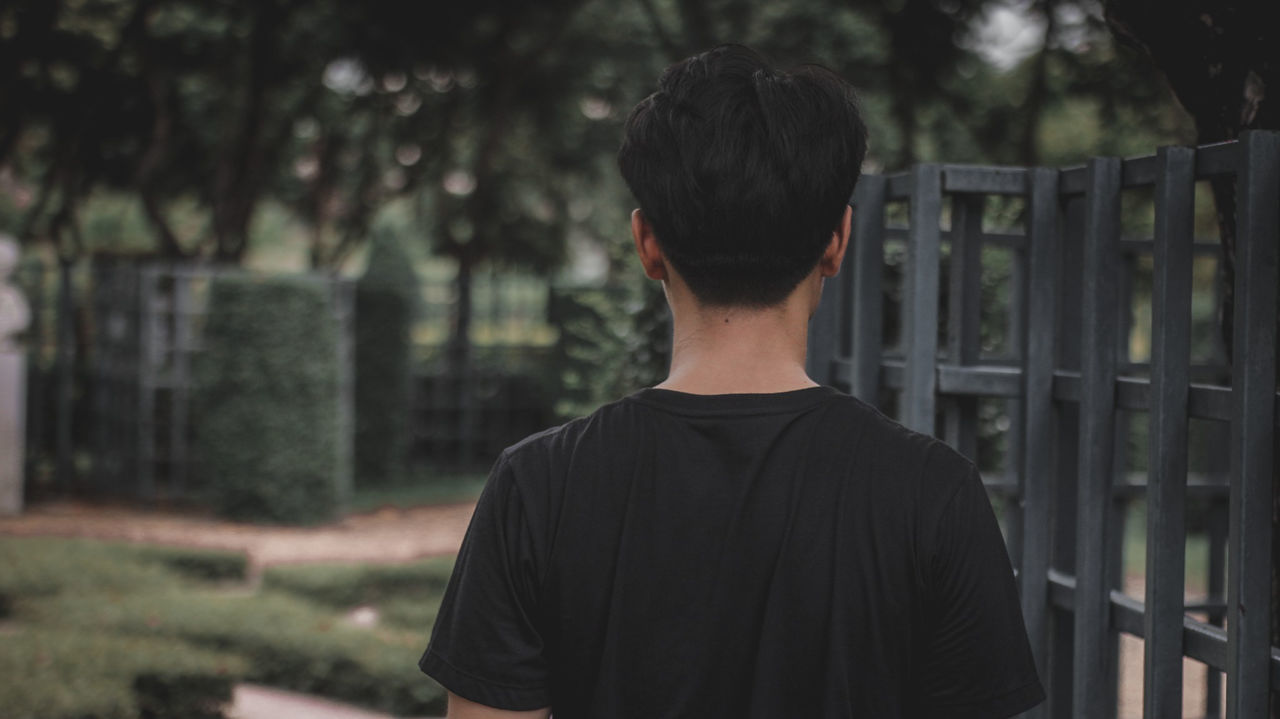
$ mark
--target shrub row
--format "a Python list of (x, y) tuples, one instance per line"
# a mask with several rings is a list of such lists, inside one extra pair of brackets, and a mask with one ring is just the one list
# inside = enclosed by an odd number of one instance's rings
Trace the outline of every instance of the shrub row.
[(0, 703), (5, 717), (15, 719), (138, 719), (143, 716), (157, 719), (220, 718), (224, 705), (230, 700), (233, 684), (246, 674), (248, 664), (234, 653), (197, 647), (167, 638), (133, 637), (78, 628), (18, 627), (6, 631), (0, 656)]
[(355, 481), (362, 486), (397, 484), (407, 480), (405, 473), (411, 438), (410, 434), (412, 405), (412, 345), (411, 332), (419, 300), (419, 287), (412, 260), (394, 236), (382, 232), (373, 239), (365, 272), (356, 284), (355, 373)]
[[(13, 628), (0, 643), (0, 707), (20, 707), (11, 714), (22, 719), (113, 719), (120, 717), (218, 716), (218, 703), (235, 681), (245, 680), (314, 693), (400, 715), (442, 715), (445, 707), (445, 692), (416, 669), (452, 561), (447, 559), (387, 567), (290, 567), (271, 571), (267, 589), (250, 596), (226, 594), (208, 583), (228, 578), (237, 564), (216, 552), (123, 545), (76, 540), (0, 538), (0, 593), (11, 601)], [(344, 609), (379, 598), (385, 621), (370, 629), (345, 621)], [(190, 697), (192, 702), (174, 706), (174, 714), (157, 713), (177, 696)], [(368, 590), (349, 590), (351, 584), (368, 583)]]
[(263, 575), (263, 588), (279, 590), (337, 609), (348, 609), (359, 605), (380, 604), (388, 600), (408, 598), (436, 601), (442, 596), (454, 563), (454, 557), (443, 557), (404, 564), (390, 565), (288, 565), (269, 568)]
[(350, 493), (350, 471), (340, 410), (339, 330), (331, 284), (312, 278), (227, 274), (215, 276), (210, 285), (209, 314), (204, 334), (205, 350), (197, 357), (193, 416), (200, 417), (195, 436), (201, 484), (223, 516), (250, 521), (289, 523), (316, 523), (337, 517)]
[(88, 631), (105, 631), (126, 636), (185, 642), (213, 650), (232, 653), (246, 661), (244, 679), (292, 690), (318, 694), (385, 712), (404, 715), (443, 714), (444, 691), (417, 670), (416, 662), (427, 640), (427, 626), (413, 631), (389, 627), (362, 628), (346, 622), (340, 614), (286, 594), (266, 592), (251, 597), (221, 595), (197, 588), (156, 593), (125, 595), (108, 602), (92, 597), (61, 595), (29, 605), (19, 604), (18, 613), (45, 625), (54, 622)]

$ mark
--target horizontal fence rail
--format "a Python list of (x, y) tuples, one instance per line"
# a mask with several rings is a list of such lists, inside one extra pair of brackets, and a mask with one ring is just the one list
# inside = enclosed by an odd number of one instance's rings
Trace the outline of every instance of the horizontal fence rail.
[[(1167, 147), (1146, 158), (1093, 158), (1085, 166), (1056, 169), (922, 164), (897, 174), (864, 176), (853, 196), (854, 228), (844, 270), (827, 288), (810, 332), (809, 368), (814, 378), (850, 391), (916, 430), (938, 435), (977, 462), (997, 503), (1020, 584), (1025, 622), (1050, 699), (1028, 717), (1115, 717), (1119, 707), (1119, 637), (1141, 638), (1141, 675), (1126, 674), (1125, 682), (1142, 682), (1141, 716), (1184, 716), (1184, 686), (1203, 696), (1193, 717), (1267, 718), (1272, 692), (1280, 689), (1280, 650), (1272, 645), (1275, 486), (1280, 402), (1276, 357), (1280, 232), (1280, 133), (1250, 131), (1238, 141), (1194, 148)], [(1196, 215), (1217, 235), (1211, 196), (1232, 194), (1197, 192), (1197, 183), (1235, 191), (1234, 237), (1196, 236)], [(1188, 537), (1206, 548), (1207, 560), (1188, 575)], [(1184, 657), (1207, 665), (1203, 678), (1184, 677)], [(1126, 559), (1125, 538), (1131, 534), (1146, 550)], [(1128, 523), (1145, 514), (1145, 533), (1127, 532)], [(1227, 337), (1216, 324), (1219, 309), (1231, 320)], [(1234, 267), (1231, 287), (1220, 281)]]

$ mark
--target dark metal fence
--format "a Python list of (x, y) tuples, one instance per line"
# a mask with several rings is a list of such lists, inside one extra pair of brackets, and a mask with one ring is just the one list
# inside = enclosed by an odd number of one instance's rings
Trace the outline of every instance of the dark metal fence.
[[(1202, 714), (1217, 718), (1223, 701), (1229, 719), (1266, 718), (1271, 688), (1280, 689), (1280, 651), (1272, 646), (1273, 510), (1277, 436), (1277, 254), (1280, 243), (1280, 134), (1256, 131), (1235, 142), (1196, 148), (1168, 147), (1140, 159), (1097, 158), (1073, 168), (1004, 168), (921, 164), (902, 174), (863, 177), (853, 198), (855, 225), (845, 269), (826, 289), (810, 338), (810, 373), (879, 406), (911, 429), (936, 434), (978, 461), (999, 508), (1021, 587), (1024, 616), (1050, 700), (1029, 715), (1098, 719), (1118, 713), (1120, 634), (1142, 638), (1143, 717), (1184, 716), (1184, 656), (1205, 664)], [(1197, 197), (1207, 199), (1206, 182), (1233, 182), (1237, 200), (1232, 347), (1218, 340), (1214, 316), (1221, 299), (1222, 254), (1218, 240), (1196, 241)], [(1126, 528), (1145, 512), (1145, 568), (1124, 554)], [(1187, 575), (1188, 541), (1208, 554), (1197, 576)], [(1211, 210), (1200, 213), (1202, 234), (1217, 234)]]
[[(57, 303), (36, 302), (35, 323), (28, 343), (31, 349), (28, 481), (44, 480), (36, 489), (43, 491), (89, 490), (95, 493), (148, 500), (189, 498), (194, 459), (189, 446), (195, 422), (190, 415), (194, 359), (203, 349), (202, 336), (207, 307), (209, 281), (215, 274), (239, 271), (192, 264), (154, 263), (98, 258), (78, 275), (65, 264), (54, 279), (40, 267), (28, 270), (27, 285), (34, 297), (43, 297), (56, 284)], [(333, 310), (340, 327), (339, 361), (342, 371), (337, 417), (345, 427), (353, 422), (353, 285), (350, 280), (316, 276), (313, 281), (327, 284), (334, 296)], [(52, 465), (51, 477), (36, 468), (40, 463)], [(350, 457), (350, 446), (339, 449)], [(41, 361), (52, 353), (54, 362)]]

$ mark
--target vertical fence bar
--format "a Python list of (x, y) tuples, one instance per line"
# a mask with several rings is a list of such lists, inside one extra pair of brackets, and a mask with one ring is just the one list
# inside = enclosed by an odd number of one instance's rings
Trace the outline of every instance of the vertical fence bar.
[(833, 380), (832, 368), (837, 349), (840, 288), (839, 277), (824, 280), (821, 298), (817, 309), (808, 326), (806, 369), (809, 376), (815, 381), (821, 384), (831, 384)]
[[(957, 194), (952, 196), (951, 235), (949, 274), (947, 341), (948, 360), (953, 364), (972, 365), (978, 361), (980, 352), (982, 247), (981, 242), (984, 195)], [(978, 399), (972, 396), (952, 397), (948, 402), (945, 417), (945, 436), (955, 449), (973, 460), (977, 461)]]
[(156, 397), (155, 386), (159, 364), (156, 358), (156, 345), (160, 341), (157, 317), (159, 309), (157, 296), (158, 282), (155, 266), (145, 266), (139, 274), (139, 330), (136, 374), (137, 384), (137, 449), (135, 467), (137, 478), (138, 495), (145, 500), (154, 500), (156, 496), (155, 467), (156, 421), (155, 401)]
[(47, 442), (45, 402), (47, 386), (45, 362), (47, 339), (47, 322), (45, 316), (46, 270), (42, 261), (28, 266), (23, 274), (30, 276), (30, 281), (24, 283), (28, 289), (27, 295), (30, 311), (29, 338), (27, 344), (27, 390), (25, 435), (26, 447), (24, 473), (25, 481), (30, 482), (35, 479), (37, 467), (47, 455)]
[(1079, 719), (1099, 719), (1113, 715), (1117, 707), (1108, 700), (1111, 671), (1109, 605), (1110, 573), (1107, 558), (1111, 548), (1111, 511), (1112, 457), (1115, 434), (1115, 392), (1118, 319), (1116, 314), (1121, 164), (1119, 158), (1095, 158), (1089, 161), (1083, 260), (1081, 386), (1078, 498), (1077, 505), (1073, 715)]
[(941, 168), (938, 164), (926, 163), (914, 166), (912, 187), (903, 316), (905, 363), (902, 415), (903, 424), (910, 429), (930, 435), (935, 433), (936, 374), (940, 244)]
[(852, 238), (853, 301), (849, 320), (852, 343), (852, 372), (850, 392), (855, 397), (874, 405), (877, 397), (882, 353), (882, 279), (884, 260), (884, 242), (883, 233), (886, 180), (881, 174), (861, 177), (855, 189)]
[[(1036, 167), (1031, 173), (1027, 240), (1030, 283), (1023, 394), (1026, 402), (1025, 449), (1022, 494), (1024, 521), (1020, 566), (1022, 610), (1038, 671), (1042, 677), (1047, 677), (1047, 571), (1049, 566), (1051, 503), (1050, 479), (1053, 475), (1053, 408), (1052, 388), (1056, 349), (1057, 273), (1059, 259), (1058, 236), (1057, 170)], [(1031, 717), (1044, 717), (1047, 707), (1043, 704), (1030, 712)]]
[[(1221, 506), (1215, 501), (1209, 515), (1207, 576), (1206, 581), (1209, 602), (1222, 602), (1225, 608), (1225, 567), (1228, 529), (1227, 524), (1227, 508)], [(1213, 668), (1207, 668), (1206, 676), (1205, 709), (1204, 719), (1219, 719), (1222, 715), (1222, 672)], [(1208, 611), (1208, 624), (1222, 628), (1225, 617), (1225, 609), (1217, 609)]]
[[(1052, 482), (1051, 557), (1052, 567), (1067, 574), (1074, 574), (1076, 570), (1077, 485), (1079, 473), (1080, 406), (1078, 402), (1065, 402), (1057, 407), (1056, 440), (1051, 478)], [(1063, 330), (1056, 336), (1057, 367), (1067, 370), (1079, 370), (1081, 363), (1081, 336), (1074, 328), (1080, 327), (1083, 320), (1081, 312), (1082, 292), (1079, 281), (1071, 281), (1083, 274), (1083, 240), (1086, 210), (1084, 196), (1067, 197), (1061, 206), (1062, 226), (1059, 247), (1061, 267), (1058, 274), (1059, 317), (1057, 326)], [(1048, 690), (1051, 716), (1056, 719), (1068, 717), (1072, 712), (1075, 618), (1070, 610), (1056, 609), (1051, 614), (1051, 638), (1049, 658), (1050, 686)]]
[(1194, 223), (1194, 149), (1181, 147), (1161, 147), (1157, 153), (1153, 263), (1151, 370), (1148, 464), (1145, 614), (1144, 619), (1144, 718), (1181, 716), (1182, 706), (1182, 638), (1185, 559), (1185, 508), (1186, 498), (1192, 271), (1192, 250)]
[[(850, 315), (854, 302), (855, 273), (852, 242), (852, 225), (850, 229), (849, 245), (846, 250), (839, 273), (836, 280), (839, 287), (836, 324), (836, 357), (847, 361), (851, 358), (853, 341), (851, 336), (852, 324)], [(841, 388), (848, 392), (849, 387), (846, 385)], [(832, 372), (833, 378), (836, 373), (833, 366)]]
[(175, 268), (170, 269), (175, 299), (174, 312), (174, 338), (171, 357), (173, 381), (170, 391), (172, 414), (169, 433), (170, 451), (169, 477), (170, 489), (174, 496), (184, 497), (188, 492), (189, 455), (188, 441), (189, 431), (189, 403), (192, 380), (190, 370), (191, 353), (193, 349), (193, 334), (192, 321), (194, 312), (191, 288), (194, 277), (190, 270)]
[(70, 488), (74, 480), (73, 442), (74, 366), (76, 350), (72, 314), (74, 310), (72, 263), (68, 258), (58, 258), (58, 290), (56, 310), (56, 340), (55, 373), (56, 378), (55, 443), (56, 453), (55, 476), (58, 489), (64, 491)]
[(334, 316), (338, 337), (336, 351), (338, 358), (338, 386), (337, 399), (338, 436), (336, 456), (340, 501), (342, 506), (348, 506), (355, 489), (354, 440), (355, 373), (354, 352), (355, 324), (357, 320), (355, 313), (355, 283), (351, 280), (336, 277), (326, 280), (330, 284)]
[(1238, 149), (1242, 153), (1237, 178), (1237, 225), (1232, 385), (1231, 466), (1227, 601), (1228, 658), (1227, 718), (1248, 719), (1267, 716), (1270, 679), (1271, 524), (1275, 441), (1277, 246), (1280, 235), (1280, 133), (1252, 131), (1243, 133)]

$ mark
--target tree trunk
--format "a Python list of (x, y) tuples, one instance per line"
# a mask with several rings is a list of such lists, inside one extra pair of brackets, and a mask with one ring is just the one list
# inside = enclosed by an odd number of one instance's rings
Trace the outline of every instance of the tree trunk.
[(215, 256), (220, 261), (238, 263), (247, 249), (250, 223), (261, 189), (268, 151), (263, 140), (270, 67), (274, 62), (278, 26), (282, 19), (282, 11), (273, 0), (260, 0), (255, 7), (249, 43), (248, 63), (243, 110), (237, 119), (236, 127), (230, 147), (226, 149), (217, 170), (214, 188), (212, 226), (216, 243)]

